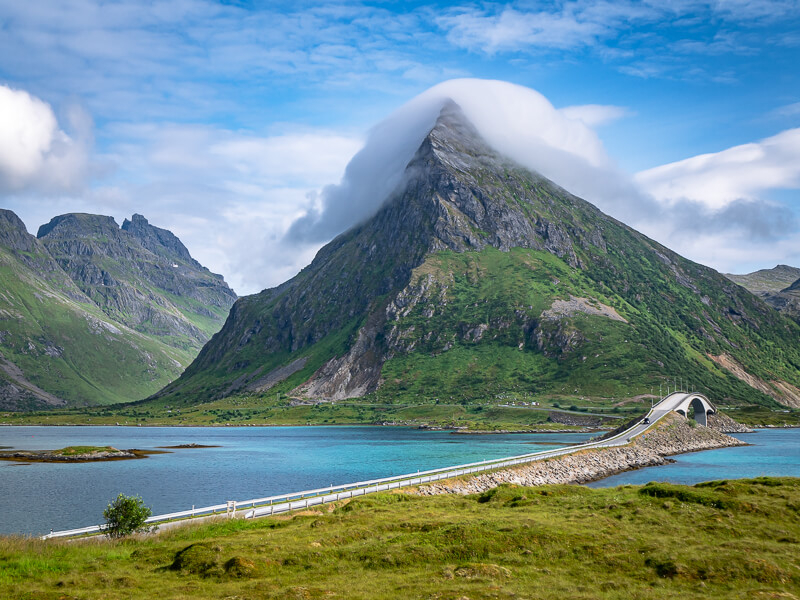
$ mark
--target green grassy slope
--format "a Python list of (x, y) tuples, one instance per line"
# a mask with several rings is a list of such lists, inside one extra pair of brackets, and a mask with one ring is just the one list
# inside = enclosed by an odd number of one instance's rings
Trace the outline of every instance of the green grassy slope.
[[(774, 405), (774, 401), (730, 375), (705, 355), (731, 351), (697, 334), (703, 324), (696, 319), (682, 320), (678, 315), (696, 302), (707, 312), (714, 310), (688, 292), (679, 302), (655, 299), (656, 307), (638, 306), (595, 278), (593, 272), (573, 268), (547, 252), (516, 248), (506, 253), (490, 248), (480, 252), (434, 254), (416, 271), (411, 284), (425, 280), (426, 294), (410, 313), (395, 322), (407, 352), (397, 354), (382, 367), (383, 384), (376, 396), (404, 401), (436, 395), (452, 400), (474, 401), (507, 393), (538, 395), (571, 395), (601, 398), (621, 398), (649, 392), (671, 376), (681, 376), (716, 399), (743, 400)], [(779, 320), (773, 331), (742, 331), (733, 323), (721, 317), (720, 331), (742, 350), (736, 355), (754, 372), (768, 378), (795, 380), (796, 353), (749, 356), (745, 349), (767, 344), (770, 333), (780, 339), (783, 327), (794, 327)], [(554, 319), (540, 318), (555, 301), (586, 296), (613, 309), (628, 322), (580, 312)], [(656, 273), (650, 277), (650, 285), (678, 295), (683, 291)], [(481, 323), (487, 326), (479, 341), (474, 338)]]
[(764, 479), (715, 482), (691, 487), (666, 484), (606, 489), (560, 486), (533, 488), (503, 486), (477, 496), (418, 497), (405, 494), (380, 494), (291, 518), (227, 521), (170, 531), (153, 538), (117, 542), (77, 543), (0, 538), (0, 596), (13, 600), (184, 598), (201, 599), (240, 598), (327, 598), (554, 599), (793, 598), (800, 588), (797, 545), (800, 540), (800, 479)]
[[(39, 273), (31, 270), (14, 252), (0, 247), (0, 331), (2, 356), (20, 369), (28, 381), (72, 405), (106, 404), (134, 400), (152, 393), (179, 375), (184, 365), (192, 359), (192, 354), (149, 338), (110, 320), (99, 308), (84, 297), (66, 277), (58, 278), (56, 270), (49, 281)], [(38, 258), (45, 265), (49, 257), (31, 251), (30, 258)], [(31, 408), (40, 403), (33, 401), (17, 408)], [(4, 408), (14, 408), (5, 403)]]

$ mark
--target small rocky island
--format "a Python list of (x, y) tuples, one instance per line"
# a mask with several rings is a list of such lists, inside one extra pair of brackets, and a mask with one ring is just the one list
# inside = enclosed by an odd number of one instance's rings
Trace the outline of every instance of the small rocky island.
[(12, 461), (28, 463), (37, 462), (68, 462), (92, 462), (122, 460), (145, 458), (148, 454), (163, 453), (159, 451), (134, 449), (118, 449), (111, 446), (69, 446), (58, 450), (8, 450), (0, 451), (0, 460)]

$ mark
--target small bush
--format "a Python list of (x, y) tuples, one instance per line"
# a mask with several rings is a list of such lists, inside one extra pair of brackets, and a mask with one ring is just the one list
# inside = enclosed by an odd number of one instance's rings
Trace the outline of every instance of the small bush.
[(150, 507), (145, 507), (140, 496), (127, 496), (120, 493), (106, 508), (103, 513), (106, 524), (103, 530), (110, 538), (121, 538), (137, 532), (148, 532), (156, 527), (145, 524), (146, 519), (152, 515)]

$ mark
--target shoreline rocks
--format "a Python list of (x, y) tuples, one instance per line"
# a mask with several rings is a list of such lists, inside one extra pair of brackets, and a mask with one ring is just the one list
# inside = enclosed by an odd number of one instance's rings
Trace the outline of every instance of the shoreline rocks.
[(754, 430), (736, 421), (727, 415), (718, 412), (708, 416), (708, 426), (724, 433), (753, 433)]
[(685, 418), (675, 413), (665, 417), (653, 428), (637, 438), (627, 446), (592, 449), (568, 455), (546, 459), (508, 469), (477, 475), (467, 479), (452, 479), (421, 486), (414, 492), (420, 495), (432, 495), (450, 493), (465, 495), (484, 492), (501, 484), (508, 483), (524, 486), (534, 486), (554, 484), (585, 484), (617, 473), (649, 466), (662, 465), (672, 461), (667, 456), (709, 449), (747, 445), (746, 443), (729, 436), (713, 428), (693, 425)]

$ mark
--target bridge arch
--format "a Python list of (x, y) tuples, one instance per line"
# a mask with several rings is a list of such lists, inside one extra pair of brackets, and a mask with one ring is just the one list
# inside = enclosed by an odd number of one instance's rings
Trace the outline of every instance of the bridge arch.
[(700, 425), (707, 426), (708, 422), (708, 415), (716, 413), (716, 408), (706, 397), (701, 394), (696, 393), (686, 394), (686, 396), (673, 410), (687, 418), (693, 416), (694, 420)]

